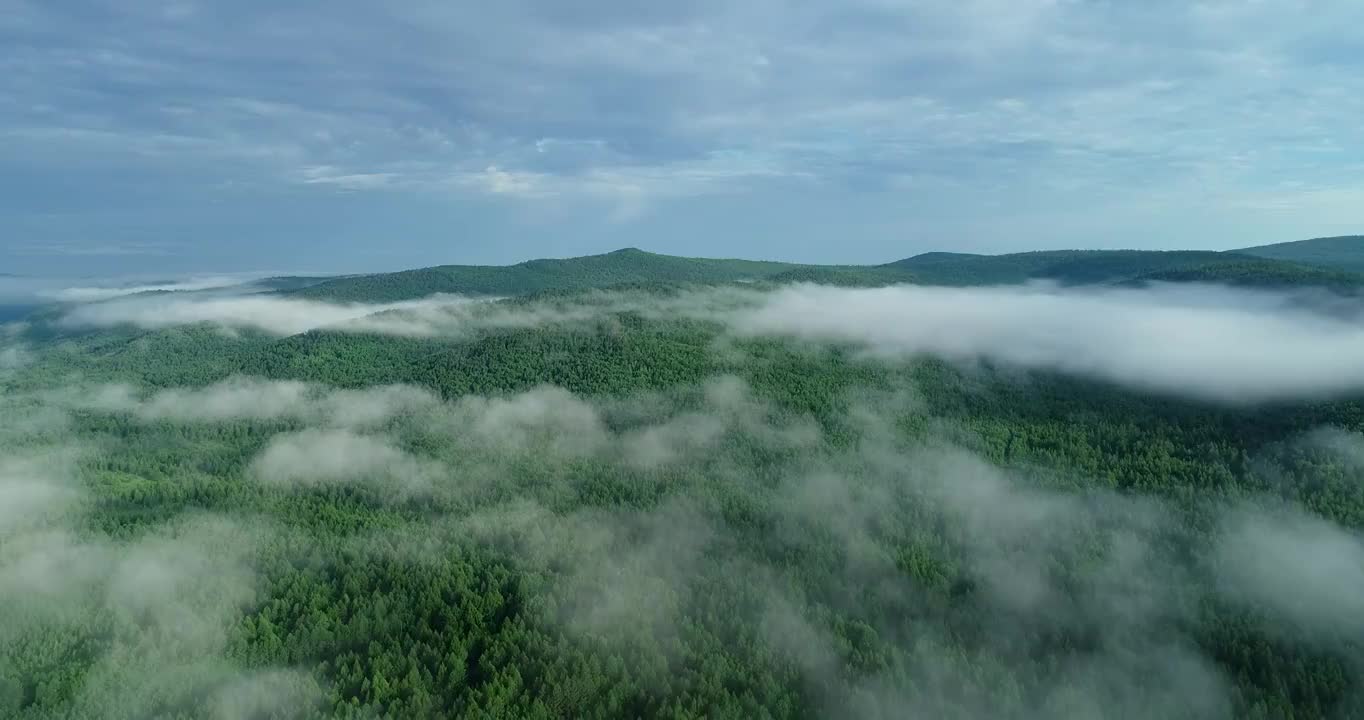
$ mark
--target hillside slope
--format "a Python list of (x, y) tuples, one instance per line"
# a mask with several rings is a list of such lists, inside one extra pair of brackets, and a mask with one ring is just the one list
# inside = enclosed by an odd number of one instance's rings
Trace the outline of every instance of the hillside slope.
[(338, 278), (304, 287), (280, 290), (295, 297), (343, 302), (395, 302), (443, 293), (467, 295), (510, 296), (612, 287), (640, 283), (714, 283), (744, 281), (805, 282), (850, 286), (904, 283), (957, 286), (1016, 284), (1036, 280), (1049, 280), (1069, 285), (1129, 283), (1144, 280), (1219, 282), (1229, 280), (1237, 284), (1255, 286), (1320, 285), (1330, 287), (1359, 287), (1364, 278), (1347, 271), (1326, 272), (1297, 263), (1233, 253), (1202, 251), (1079, 250), (1030, 252), (1002, 255), (979, 255), (933, 252), (878, 266), (807, 265), (777, 262), (677, 257), (627, 249), (600, 255), (566, 259), (535, 260), (509, 266), (441, 266), (399, 272)]
[(508, 296), (551, 290), (585, 289), (640, 282), (725, 282), (760, 279), (802, 267), (796, 264), (743, 260), (688, 258), (657, 254), (629, 248), (605, 254), (575, 258), (533, 260), (509, 266), (441, 266), (400, 272), (342, 278), (292, 292), (294, 296), (337, 301), (389, 302), (417, 298), (439, 293)]
[(912, 273), (918, 281), (928, 284), (954, 285), (1013, 284), (1036, 280), (1051, 280), (1065, 284), (1088, 284), (1127, 281), (1153, 273), (1193, 269), (1242, 261), (1248, 258), (1212, 251), (1075, 250), (1029, 252), (1000, 255), (974, 255), (947, 253), (930, 253), (883, 265)]
[(1364, 272), (1364, 235), (1317, 238), (1241, 249), (1231, 252), (1264, 258), (1292, 262), (1337, 270)]

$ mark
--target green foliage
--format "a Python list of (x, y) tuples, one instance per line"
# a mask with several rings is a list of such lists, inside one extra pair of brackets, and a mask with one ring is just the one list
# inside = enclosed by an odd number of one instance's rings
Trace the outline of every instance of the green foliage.
[[(930, 253), (893, 263), (889, 266), (910, 272), (921, 283), (960, 286), (1021, 283), (1032, 280), (1049, 280), (1071, 285), (1121, 282), (1153, 274), (1214, 268), (1221, 265), (1244, 263), (1248, 258), (1231, 254), (1203, 251), (1069, 250), (1031, 252), (993, 256), (944, 253)], [(1274, 263), (1268, 263), (1258, 268), (1270, 271), (1278, 269)]]
[[(1228, 408), (1056, 375), (868, 358), (848, 349), (728, 337), (716, 323), (611, 311), (588, 323), (472, 330), (461, 337), (415, 339), (320, 331), (284, 338), (195, 326), (152, 332), (59, 333), (42, 338), (39, 362), (5, 379), (1, 426), (6, 453), (75, 452), (74, 504), (51, 533), (0, 536), (0, 568), (28, 542), (61, 542), (98, 561), (64, 568), (76, 588), (8, 604), (0, 632), (0, 717), (371, 717), (777, 718), (832, 717), (1358, 717), (1364, 709), (1364, 646), (1358, 637), (1316, 637), (1288, 628), (1266, 609), (1231, 600), (1206, 576), (1221, 511), (1248, 502), (1306, 510), (1354, 532), (1364, 529), (1364, 467), (1307, 438), (1320, 427), (1364, 431), (1361, 399)], [(544, 261), (505, 268), (450, 268), (332, 281), (297, 295), (377, 302), (440, 292), (521, 294), (507, 306), (535, 308), (601, 285), (667, 298), (693, 283), (745, 279), (859, 285), (907, 277), (944, 284), (1148, 279), (1346, 286), (1353, 276), (1204, 253), (1041, 253), (996, 257), (932, 254), (886, 268), (819, 268), (666, 258), (628, 250), (584, 262)], [(395, 414), (364, 430), (441, 469), (431, 488), (403, 493), (377, 469), (357, 482), (290, 487), (262, 481), (254, 465), (276, 440), (321, 422), (294, 415), (181, 422), (83, 402), (106, 382), (129, 382), (142, 391), (204, 386), (239, 375), (357, 390), (401, 383), (432, 392), (442, 410)], [(1052, 593), (1040, 611), (998, 596), (978, 545), (993, 523), (971, 524), (933, 492), (935, 445), (950, 442), (1009, 472), (1004, 520), (1053, 504), (1062, 511), (991, 548), (1005, 567), (1030, 563)], [(579, 420), (548, 441), (509, 424), (487, 439), (459, 403), (508, 401), (548, 384), (566, 389), (601, 417), (601, 429)], [(1226, 708), (1168, 694), (1192, 653), (1226, 684)], [(601, 434), (611, 446), (649, 449), (663, 426), (698, 446), (665, 460), (577, 449)], [(1133, 536), (1141, 536), (1158, 571), (1114, 578), (1105, 568), (1129, 560)], [(1135, 626), (1106, 604), (1130, 597), (1133, 615), (1153, 596), (1161, 607)], [(132, 573), (156, 604), (130, 604), (120, 573)], [(187, 573), (198, 582), (167, 585), (146, 558)], [(31, 420), (47, 404), (64, 409), (63, 423)], [(193, 524), (206, 516), (236, 523), (226, 531)], [(532, 395), (531, 416), (551, 401)]]
[(503, 296), (520, 295), (549, 290), (577, 290), (643, 282), (718, 282), (759, 279), (799, 267), (795, 265), (773, 262), (685, 258), (649, 253), (635, 249), (625, 249), (606, 254), (569, 259), (534, 260), (510, 266), (444, 266), (386, 274), (341, 278), (297, 291), (294, 296), (338, 301), (389, 302), (423, 297), (438, 293)]
[(1326, 289), (1342, 294), (1356, 294), (1364, 287), (1364, 274), (1320, 268), (1280, 261), (1248, 259), (1236, 262), (1154, 272), (1138, 277), (1138, 282), (1168, 282), (1183, 283), (1192, 282), (1242, 287), (1282, 289), (1295, 288), (1317, 288)]
[(1065, 284), (1113, 283), (1158, 276), (1169, 281), (1233, 279), (1238, 284), (1270, 286), (1290, 282), (1356, 286), (1361, 280), (1351, 272), (1313, 273), (1294, 263), (1271, 260), (1256, 262), (1248, 255), (1199, 251), (1044, 251), (992, 256), (934, 252), (879, 266), (824, 266), (738, 260), (683, 258), (627, 249), (601, 255), (568, 259), (536, 260), (509, 266), (443, 266), (392, 273), (339, 278), (286, 291), (292, 296), (344, 302), (390, 302), (420, 298), (439, 293), (485, 296), (515, 296), (657, 283), (686, 284), (765, 280), (774, 283), (807, 282), (853, 287), (913, 282), (925, 284), (961, 286), (1021, 283), (1032, 280), (1050, 280)]

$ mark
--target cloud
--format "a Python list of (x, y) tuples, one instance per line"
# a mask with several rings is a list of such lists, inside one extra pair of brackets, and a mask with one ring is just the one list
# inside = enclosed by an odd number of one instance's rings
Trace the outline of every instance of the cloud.
[[(68, 510), (79, 498), (77, 487), (73, 481), (70, 459), (76, 452), (68, 447), (63, 453), (46, 453), (27, 456), (0, 457), (0, 537), (6, 537), (15, 532), (48, 523)], [(10, 423), (20, 418), (11, 418)]]
[[(778, 512), (772, 557), (803, 556), (804, 574), (819, 566), (827, 574), (810, 584), (774, 565), (775, 577), (744, 573), (766, 599), (756, 624), (766, 642), (794, 662), (828, 708), (864, 717), (945, 716), (1090, 717), (1100, 715), (1227, 717), (1231, 707), (1228, 680), (1183, 629), (1192, 619), (1188, 598), (1199, 594), (1197, 571), (1167, 549), (1183, 530), (1160, 501), (1095, 492), (1064, 492), (1046, 489), (1018, 473), (999, 468), (958, 447), (931, 438), (924, 444), (907, 444), (869, 427), (852, 448), (803, 458), (788, 469), (773, 496)], [(846, 693), (824, 679), (862, 658), (874, 658), (885, 644), (903, 651), (891, 668), (858, 674)], [(1048, 637), (1074, 639), (1045, 671), (1037, 665), (1035, 652), (1050, 653)], [(859, 414), (893, 425), (884, 405), (857, 408)], [(951, 610), (969, 608), (974, 619), (959, 627)], [(987, 679), (977, 673), (984, 664), (995, 664)]]
[(588, 402), (561, 388), (545, 386), (512, 396), (486, 398), (475, 396), (463, 397), (455, 406), (450, 422), (458, 433), (466, 434), (483, 447), (494, 447), (505, 453), (545, 453), (548, 457), (557, 458), (569, 455), (590, 455), (606, 442), (606, 431), (599, 412)]
[[(489, 544), (523, 572), (548, 579), (555, 602), (541, 609), (583, 639), (617, 649), (641, 643), (667, 653), (690, 619), (722, 607), (726, 617), (710, 619), (716, 633), (758, 634), (763, 662), (791, 663), (816, 709), (868, 717), (1022, 712), (1024, 717), (1089, 717), (1097, 713), (1227, 717), (1231, 706), (1227, 679), (1182, 629), (1195, 619), (1186, 598), (1198, 588), (1195, 571), (1167, 549), (1182, 530), (1162, 503), (1107, 494), (1049, 491), (949, 444), (904, 445), (874, 428), (892, 424), (904, 405), (884, 398), (855, 406), (860, 441), (840, 447), (818, 432), (789, 456), (774, 454), (757, 481), (748, 465), (715, 496), (689, 492), (706, 485), (675, 484), (657, 509), (602, 508), (557, 512), (524, 497), (458, 521), (448, 536)], [(778, 449), (757, 439), (778, 429), (776, 418), (753, 415), (725, 431), (751, 440), (675, 447), (668, 460), (703, 481), (753, 447)], [(743, 404), (756, 405), (733, 380), (720, 379), (704, 392), (706, 403), (678, 402), (667, 415), (678, 419)], [(1036, 666), (1034, 653), (1055, 651), (1048, 638), (1076, 638), (1048, 669)], [(638, 406), (637, 425), (621, 434), (624, 441), (661, 423)], [(874, 669), (888, 645), (902, 650), (892, 668)], [(614, 425), (630, 413), (608, 405), (602, 411)], [(969, 608), (969, 625), (958, 625), (949, 608)], [(633, 467), (628, 451), (615, 461)], [(1011, 692), (996, 683), (1018, 683)]]
[(158, 392), (144, 399), (138, 398), (130, 386), (107, 386), (90, 395), (74, 400), (94, 409), (131, 412), (146, 420), (170, 420), (182, 422), (251, 419), (266, 420), (297, 416), (310, 410), (305, 404), (309, 386), (299, 382), (271, 382), (240, 378), (234, 378), (200, 389), (170, 389)]
[[(199, 322), (282, 335), (318, 329), (412, 337), (461, 337), (487, 329), (598, 325), (623, 312), (663, 320), (682, 318), (721, 323), (735, 340), (773, 335), (857, 346), (879, 357), (935, 356), (966, 363), (985, 362), (1029, 370), (1053, 371), (1116, 383), (1135, 389), (1235, 404), (1332, 397), (1364, 390), (1364, 372), (1350, 360), (1364, 353), (1363, 308), (1357, 300), (1324, 294), (1250, 291), (1211, 286), (1154, 284), (1145, 288), (1067, 288), (1036, 284), (1024, 286), (969, 288), (903, 286), (861, 290), (801, 284), (772, 290), (734, 287), (690, 290), (659, 296), (625, 292), (594, 292), (559, 300), (495, 302), (448, 296), (391, 304), (339, 304), (266, 296), (215, 298), (168, 296), (124, 299), (72, 308), (57, 322), (70, 327), (132, 325), (154, 329)], [(665, 454), (663, 430), (636, 439)], [(691, 436), (705, 436), (708, 418), (692, 418)]]
[(347, 430), (309, 430), (277, 436), (252, 463), (252, 473), (263, 482), (270, 485), (306, 487), (358, 483), (366, 483), (407, 493), (423, 491), (447, 477), (448, 471), (436, 462), (420, 459), (406, 452), (384, 438), (357, 434)]
[(527, 567), (552, 569), (562, 602), (547, 618), (581, 634), (614, 642), (673, 641), (692, 582), (698, 581), (705, 552), (716, 537), (712, 522), (686, 500), (676, 500), (650, 512), (587, 510), (560, 516), (533, 504), (519, 503), (468, 518), (460, 525), (481, 537), (497, 539)]
[(879, 355), (934, 355), (967, 362), (985, 361), (1029, 369), (1057, 371), (1114, 382), (1135, 388), (1229, 403), (1250, 403), (1299, 398), (1318, 398), (1364, 390), (1364, 371), (1353, 359), (1364, 355), (1364, 334), (1354, 317), (1317, 313), (1294, 302), (1294, 297), (1205, 287), (1130, 289), (1062, 289), (1046, 286), (959, 289), (905, 286), (866, 290), (800, 286), (776, 291), (756, 309), (738, 311), (732, 320), (738, 332), (749, 335), (779, 335), (861, 346)]
[[(274, 527), (253, 518), (180, 513), (158, 522), (127, 525), (115, 536), (107, 535), (93, 518), (103, 495), (91, 490), (106, 480), (86, 464), (99, 440), (89, 436), (90, 449), (71, 435), (63, 404), (9, 393), (0, 406), (0, 534), (0, 602), (7, 610), (0, 628), (0, 706), (6, 710), (92, 717), (151, 717), (171, 707), (195, 707), (210, 697), (221, 700), (222, 718), (246, 718), (227, 711), (248, 706), (289, 711), (290, 701), (317, 686), (305, 677), (266, 668), (255, 674), (239, 669), (227, 647), (238, 622), (261, 588), (256, 562), (261, 549), (273, 543)], [(59, 693), (22, 697), (50, 677), (38, 675), (57, 656), (71, 672)]]
[[(62, 714), (135, 717), (152, 716), (167, 706), (199, 701), (216, 687), (233, 688), (245, 674), (228, 659), (228, 640), (236, 621), (260, 589), (253, 561), (258, 550), (270, 537), (269, 527), (220, 518), (182, 516), (135, 539), (116, 540), (76, 529), (76, 518), (52, 517), (0, 543), (0, 600), (6, 604), (9, 619), (0, 632), (6, 664), (32, 662), (33, 647), (86, 659), (79, 680), (70, 687), (70, 695), (60, 706)], [(91, 644), (91, 627), (103, 628), (108, 635)], [(23, 669), (14, 677), (32, 682), (31, 670)]]
[(79, 303), (96, 302), (141, 293), (198, 291), (227, 288), (241, 285), (253, 278), (249, 276), (217, 276), (192, 278), (171, 282), (151, 284), (139, 284), (116, 286), (85, 286), (69, 287), (41, 293), (44, 298), (61, 302), (72, 302)]
[(1358, 472), (1364, 471), (1364, 433), (1350, 432), (1340, 428), (1328, 427), (1311, 432), (1301, 439), (1300, 444), (1304, 447), (1324, 451), (1333, 459), (1342, 462), (1347, 469)]
[(215, 692), (211, 703), (213, 720), (250, 720), (263, 717), (289, 717), (304, 716), (311, 710), (317, 710), (324, 693), (312, 675), (298, 671), (275, 670), (242, 676), (227, 683)]
[(1270, 611), (1276, 618), (1319, 638), (1360, 637), (1364, 632), (1364, 539), (1358, 533), (1298, 510), (1268, 511), (1243, 508), (1226, 512), (1222, 532), (1215, 550), (1216, 572), (1228, 597), (1234, 601)]
[[(4, 135), (22, 149), (9, 162), (94, 189), (112, 170), (149, 179), (136, 211), (116, 224), (124, 235), (143, 236), (159, 189), (190, 193), (200, 208), (218, 200), (221, 186), (277, 189), (286, 183), (318, 193), (485, 193), (538, 205), (555, 196), (588, 205), (599, 220), (708, 194), (706, 209), (722, 209), (747, 189), (788, 190), (791, 179), (812, 178), (846, 215), (870, 204), (890, 225), (880, 237), (903, 239), (915, 213), (892, 212), (916, 201), (969, 219), (963, 241), (1009, 246), (1065, 238), (1106, 242), (1070, 227), (1079, 213), (1108, 203), (1137, 211), (1152, 201), (1191, 195), (1196, 211), (1224, 213), (1231, 226), (1248, 198), (1278, 190), (1286, 177), (1314, 191), (1359, 191), (1349, 141), (1360, 106), (1358, 54), (1347, 31), (1362, 19), (1355, 2), (1326, 0), (1305, 15), (1296, 1), (1129, 4), (982, 0), (949, 4), (876, 0), (689, 4), (675, 11), (644, 12), (618, 0), (562, 10), (551, 0), (531, 0), (473, 10), (424, 3), (396, 7), (340, 2), (327, 11), (266, 8), (254, 1), (179, 14), (103, 5), (96, 11), (26, 4), (22, 21), (14, 20)], [(59, 185), (23, 213), (41, 235), (54, 238), (49, 207), (98, 207), (97, 192), (62, 193)], [(1186, 215), (1168, 209), (1142, 222), (1169, 231)], [(1349, 194), (1328, 202), (1332, 226), (1348, 221)], [(67, 246), (122, 247), (101, 236)], [(1281, 28), (1271, 41), (1259, 37), (1258, 27)], [(1300, 223), (1315, 224), (1314, 212), (1294, 215)], [(914, 191), (896, 191), (911, 177)]]
[[(476, 301), (450, 296), (436, 296), (425, 300), (383, 304), (344, 304), (254, 295), (250, 296), (196, 298), (172, 296), (132, 298), (78, 306), (64, 313), (58, 323), (68, 327), (114, 327), (128, 325), (146, 329), (160, 329), (190, 324), (207, 323), (230, 329), (249, 329), (275, 335), (293, 335), (323, 328), (346, 331), (418, 336), (434, 334), (433, 323), (457, 324), (460, 305)], [(375, 316), (394, 311), (408, 311), (408, 315)]]
[(754, 292), (729, 288), (678, 293), (661, 298), (639, 293), (600, 291), (562, 299), (532, 302), (497, 302), (497, 298), (437, 294), (422, 299), (390, 303), (335, 303), (261, 294), (220, 296), (174, 295), (126, 298), (68, 308), (56, 322), (61, 326), (75, 328), (132, 326), (148, 329), (160, 329), (203, 322), (229, 329), (251, 329), (275, 335), (291, 335), (318, 329), (408, 337), (457, 337), (481, 328), (527, 328), (591, 323), (613, 313), (634, 312), (657, 318), (683, 316), (712, 319), (720, 311), (752, 300)]
[(33, 361), (34, 355), (26, 344), (7, 343), (0, 346), (0, 373), (17, 370), (28, 365)]
[[(676, 667), (689, 668), (693, 622), (722, 640), (717, 660), (767, 664), (819, 712), (875, 717), (966, 715), (1083, 718), (1097, 715), (1227, 717), (1232, 706), (1228, 680), (1190, 634), (1210, 593), (1270, 610), (1286, 632), (1352, 627), (1351, 563), (1361, 548), (1352, 533), (1311, 518), (1229, 514), (1206, 563), (1183, 552), (1195, 538), (1178, 508), (1159, 500), (1103, 492), (1049, 490), (1030, 472), (1000, 468), (940, 438), (904, 439), (895, 428), (925, 411), (910, 392), (863, 388), (845, 397), (847, 409), (827, 425), (767, 402), (739, 378), (720, 376), (695, 386), (631, 397), (588, 397), (554, 387), (444, 401), (410, 386), (350, 389), (240, 378), (201, 388), (154, 390), (119, 386), (46, 399), (50, 408), (113, 411), (159, 425), (140, 432), (219, 436), (218, 430), (169, 424), (259, 421), (266, 427), (246, 474), (267, 494), (355, 486), (403, 499), (422, 497), (420, 518), (348, 540), (355, 552), (415, 564), (448, 562), (472, 545), (516, 573), (523, 610), (593, 652), (666, 657), (670, 662), (640, 671), (675, 690)], [(321, 693), (304, 668), (244, 672), (227, 658), (225, 641), (263, 588), (256, 557), (265, 549), (300, 545), (246, 518), (177, 518), (125, 540), (106, 538), (65, 514), (81, 504), (34, 488), (82, 486), (41, 455), (0, 463), (0, 535), (0, 600), (13, 601), (24, 622), (0, 628), (0, 648), (33, 624), (96, 613), (133, 639), (128, 654), (97, 662), (75, 707), (96, 713), (102, 698), (147, 715), (146, 698), (193, 695), (224, 719), (308, 709)], [(0, 425), (28, 422), (9, 409), (35, 398), (6, 396)], [(1290, 597), (1272, 585), (1279, 577), (1316, 592), (1309, 598)], [(1223, 307), (1199, 294), (1162, 305)]]

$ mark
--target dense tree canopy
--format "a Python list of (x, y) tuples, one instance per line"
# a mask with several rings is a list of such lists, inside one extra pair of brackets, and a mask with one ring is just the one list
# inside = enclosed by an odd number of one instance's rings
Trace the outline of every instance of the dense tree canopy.
[[(728, 335), (721, 323), (612, 308), (581, 322), (480, 328), (457, 336), (408, 337), (321, 330), (286, 337), (193, 324), (156, 331), (32, 329), (34, 361), (4, 375), (0, 464), (6, 499), (35, 510), (0, 516), (0, 716), (17, 718), (498, 717), (1346, 718), (1364, 716), (1364, 626), (1326, 600), (1286, 600), (1266, 574), (1295, 571), (1275, 554), (1310, 537), (1353, 548), (1364, 528), (1364, 402), (1358, 397), (1240, 406), (1143, 393), (1073, 376), (919, 357), (874, 357), (850, 347)], [(1050, 258), (1086, 276), (1136, 273), (1128, 255)], [(859, 285), (852, 273), (742, 265), (724, 270)], [(449, 291), (414, 274), (343, 286), (390, 299), (408, 296), (391, 282)], [(539, 295), (507, 303), (526, 311), (574, 297), (563, 287), (525, 280)], [(475, 286), (464, 272), (458, 290), (507, 293), (503, 278)], [(666, 296), (670, 287), (643, 284), (635, 292)], [(517, 277), (549, 271), (530, 263)]]

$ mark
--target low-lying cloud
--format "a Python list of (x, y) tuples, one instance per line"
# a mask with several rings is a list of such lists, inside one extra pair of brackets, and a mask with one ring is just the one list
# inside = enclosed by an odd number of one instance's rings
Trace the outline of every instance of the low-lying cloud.
[(493, 302), (447, 295), (391, 304), (342, 304), (264, 295), (221, 297), (169, 296), (127, 298), (73, 307), (58, 322), (69, 327), (133, 326), (152, 329), (195, 323), (285, 336), (317, 329), (407, 337), (461, 337), (481, 329), (548, 327), (599, 322), (624, 312), (664, 321), (681, 318), (720, 323), (722, 339), (780, 335), (817, 342), (851, 343), (880, 356), (932, 355), (966, 363), (985, 362), (1031, 370), (1054, 371), (1117, 383), (1139, 390), (1182, 395), (1228, 404), (1320, 398), (1364, 389), (1364, 307), (1348, 299), (1203, 286), (1157, 284), (1146, 288), (1065, 288), (1043, 285), (973, 288), (899, 286), (864, 290), (800, 284), (775, 290), (729, 287), (658, 294), (608, 291), (529, 302)]
[(1279, 621), (1321, 637), (1364, 637), (1364, 536), (1299, 510), (1281, 509), (1276, 512), (1246, 508), (1227, 512), (1223, 532), (1216, 551), (1216, 572), (1229, 597), (1258, 608), (1267, 609)]
[[(136, 432), (217, 439), (226, 433), (208, 423), (261, 423), (242, 435), (261, 439), (241, 456), (241, 467), (262, 494), (354, 486), (379, 490), (367, 499), (420, 499), (426, 519), (404, 524), (379, 545), (412, 561), (450, 557), (448, 543), (477, 543), (523, 573), (527, 611), (597, 649), (662, 646), (680, 664), (693, 618), (704, 618), (708, 630), (768, 648), (761, 657), (737, 651), (727, 659), (777, 663), (822, 706), (860, 717), (999, 715), (1009, 707), (1020, 717), (1163, 716), (1230, 717), (1230, 680), (1190, 635), (1201, 601), (1210, 598), (1265, 609), (1293, 633), (1358, 629), (1361, 544), (1356, 534), (1314, 516), (1231, 511), (1211, 543), (1184, 555), (1191, 531), (1171, 503), (1101, 491), (1052, 491), (943, 440), (901, 437), (896, 423), (925, 407), (896, 389), (852, 391), (835, 433), (803, 414), (778, 409), (734, 376), (664, 393), (620, 398), (586, 397), (555, 386), (445, 400), (417, 387), (394, 386), (347, 390), (300, 382), (236, 378), (205, 387), (153, 390), (114, 385), (47, 396), (50, 406), (77, 414), (123, 413)], [(308, 707), (320, 692), (309, 673), (280, 669), (244, 674), (223, 657), (225, 638), (262, 587), (252, 556), (271, 535), (242, 520), (178, 518), (125, 542), (83, 535), (62, 519), (81, 499), (74, 473), (41, 452), (0, 462), (0, 599), (17, 602), (24, 622), (59, 622), (61, 613), (106, 615), (137, 638), (184, 638), (150, 648), (130, 665), (96, 662), (78, 706), (93, 707), (102, 696), (136, 708), (140, 689), (176, 696), (159, 672), (176, 653), (207, 683), (195, 689), (223, 717), (253, 717), (266, 708)], [(1337, 430), (1312, 435), (1309, 443), (1345, 456), (1357, 437)], [(26, 415), (6, 411), (0, 424), (31, 424)], [(0, 643), (22, 640), (0, 628)], [(36, 397), (5, 398), (21, 407)]]
[(429, 391), (410, 386), (378, 386), (360, 389), (340, 389), (293, 381), (273, 381), (244, 377), (234, 377), (202, 388), (174, 388), (147, 393), (128, 385), (110, 385), (76, 392), (62, 391), (48, 395), (48, 399), (63, 405), (99, 411), (128, 413), (144, 421), (207, 422), (288, 420), (337, 427), (361, 427), (380, 426), (397, 417), (430, 410), (441, 402)]
[[(131, 326), (143, 329), (158, 329), (195, 324), (208, 324), (235, 330), (253, 330), (279, 336), (298, 334), (322, 328), (405, 336), (433, 335), (431, 314), (454, 308), (471, 300), (451, 296), (437, 296), (424, 300), (384, 304), (334, 303), (261, 295), (219, 297), (193, 297), (171, 296), (137, 297), (77, 306), (67, 311), (59, 321), (61, 325), (74, 328), (101, 328)], [(410, 315), (374, 316), (403, 310), (417, 315), (415, 319)]]
[(113, 285), (88, 285), (67, 287), (42, 291), (40, 297), (60, 302), (79, 303), (96, 302), (145, 293), (170, 292), (196, 292), (236, 287), (261, 276), (251, 275), (249, 276), (214, 276), (196, 277), (166, 282), (148, 283), (128, 283)]
[(1364, 390), (1364, 327), (1357, 314), (1318, 313), (1293, 296), (1203, 287), (1124, 289), (1063, 289), (1046, 286), (955, 288), (902, 286), (873, 289), (848, 289), (803, 285), (774, 291), (758, 307), (733, 314), (733, 327), (742, 334), (787, 336), (817, 341), (852, 343), (879, 355), (933, 355), (964, 362), (986, 361), (1028, 369), (1059, 371), (1113, 382), (1135, 388), (1234, 403), (1320, 397)]
[(479, 328), (525, 328), (588, 323), (616, 313), (635, 312), (655, 318), (712, 318), (724, 310), (754, 302), (757, 292), (731, 288), (681, 292), (664, 296), (632, 292), (600, 291), (562, 299), (544, 299), (533, 302), (497, 302), (495, 298), (439, 294), (416, 300), (388, 303), (337, 303), (263, 294), (222, 296), (166, 295), (118, 299), (70, 308), (58, 321), (61, 326), (76, 328), (132, 326), (145, 329), (158, 329), (204, 323), (235, 330), (254, 330), (275, 335), (293, 335), (317, 329), (405, 337), (457, 337)]
[(263, 482), (276, 485), (299, 486), (317, 486), (356, 483), (369, 483), (411, 492), (427, 489), (448, 472), (439, 463), (415, 457), (384, 438), (357, 434), (346, 430), (308, 430), (276, 437), (252, 464), (252, 472)]

